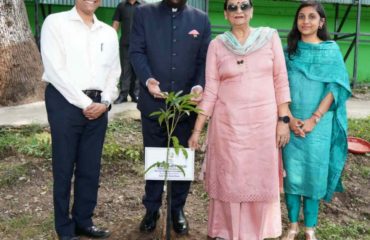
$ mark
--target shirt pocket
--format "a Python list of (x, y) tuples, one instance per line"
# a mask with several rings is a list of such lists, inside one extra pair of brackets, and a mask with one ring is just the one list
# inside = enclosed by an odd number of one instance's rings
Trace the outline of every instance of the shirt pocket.
[(103, 41), (98, 43), (98, 48), (97, 46), (98, 51), (96, 55), (101, 67), (109, 67), (112, 65), (114, 56), (113, 49), (110, 45), (109, 47), (109, 43)]
[(200, 47), (202, 40), (200, 35), (195, 36), (188, 34), (187, 35), (185, 39), (188, 52), (195, 56), (197, 55), (200, 48)]

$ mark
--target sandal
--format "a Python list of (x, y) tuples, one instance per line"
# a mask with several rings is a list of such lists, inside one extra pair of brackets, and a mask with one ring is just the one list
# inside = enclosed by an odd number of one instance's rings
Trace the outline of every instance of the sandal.
[(282, 240), (294, 240), (297, 235), (298, 235), (299, 231), (299, 229), (297, 228), (289, 228), (288, 232), (282, 237)]
[(308, 240), (318, 240), (318, 238), (316, 238), (315, 233), (315, 229), (311, 228), (310, 229), (306, 229), (305, 232), (305, 239)]

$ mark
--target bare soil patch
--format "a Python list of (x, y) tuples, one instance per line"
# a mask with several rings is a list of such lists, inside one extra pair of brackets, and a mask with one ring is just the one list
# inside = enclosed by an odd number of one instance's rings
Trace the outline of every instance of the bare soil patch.
[[(0, 155), (0, 235), (2, 240), (19, 239), (56, 239), (53, 226), (52, 184), (51, 165), (50, 159), (35, 158), (9, 151), (5, 155)], [(144, 191), (143, 166), (141, 161), (133, 160), (127, 149), (135, 149), (142, 145), (140, 126), (140, 122), (126, 119), (121, 121), (126, 126), (124, 131), (119, 131), (120, 127), (113, 126), (107, 138), (110, 147), (115, 144), (125, 149), (118, 158), (107, 157), (103, 160), (98, 205), (95, 212), (95, 223), (107, 227), (112, 231), (112, 236), (108, 239), (125, 240), (150, 240), (159, 239), (161, 232), (160, 225), (152, 235), (139, 233), (138, 226), (145, 211), (141, 203), (141, 199)], [(365, 225), (366, 231), (354, 238), (344, 238), (348, 239), (370, 239), (370, 210), (369, 206), (370, 198), (369, 182), (370, 178), (370, 157), (363, 155), (354, 155), (350, 154), (344, 178), (344, 184), (347, 192), (336, 194), (332, 203), (324, 203), (321, 207), (320, 223), (329, 222), (341, 225), (347, 225), (357, 221)], [(207, 196), (203, 188), (203, 182), (195, 181), (192, 186), (185, 209), (190, 225), (190, 235), (181, 238), (174, 233), (172, 239), (207, 240)], [(203, 155), (199, 152), (196, 167), (198, 173)], [(284, 226), (287, 222), (285, 206), (282, 201)], [(340, 238), (332, 238), (321, 235), (321, 239), (342, 239)], [(299, 239), (304, 239), (301, 234)]]

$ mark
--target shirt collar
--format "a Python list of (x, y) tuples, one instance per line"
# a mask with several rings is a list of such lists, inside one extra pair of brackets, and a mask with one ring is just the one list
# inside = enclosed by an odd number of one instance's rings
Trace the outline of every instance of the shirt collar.
[[(141, 1), (137, 0), (136, 0), (134, 4), (132, 5), (137, 5), (141, 4)], [(126, 0), (125, 3), (125, 4), (130, 5), (131, 5), (128, 0)]]
[[(74, 6), (70, 11), (69, 15), (69, 19), (75, 21), (79, 21), (84, 24), (86, 25), (79, 14), (78, 13), (76, 7)], [(91, 30), (94, 30), (99, 28), (103, 26), (102, 22), (98, 20), (95, 14), (94, 13), (93, 18), (94, 22), (91, 28)]]
[(183, 10), (187, 8), (187, 7), (186, 3), (183, 7), (179, 8), (177, 8), (177, 11), (173, 11), (173, 8), (169, 7), (163, 0), (160, 4), (160, 9), (161, 9), (167, 13), (172, 14), (176, 13), (177, 14), (181, 13)]

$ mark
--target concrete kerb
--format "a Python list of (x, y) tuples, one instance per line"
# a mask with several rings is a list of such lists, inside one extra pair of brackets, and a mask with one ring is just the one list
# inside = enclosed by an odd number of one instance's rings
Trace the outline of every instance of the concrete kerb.
[[(43, 102), (38, 102), (22, 105), (10, 107), (0, 107), (0, 126), (17, 126), (35, 124), (48, 125), (47, 116), (45, 107), (45, 103)], [(370, 117), (370, 101), (366, 101), (352, 98), (347, 102), (348, 116), (350, 118), (365, 118)], [(109, 120), (113, 119), (117, 117), (125, 117), (129, 118), (140, 119), (140, 114), (136, 107), (136, 103), (127, 102), (121, 104), (113, 105), (112, 109), (109, 113)]]
[[(44, 126), (48, 125), (45, 103), (42, 101), (33, 103), (16, 106), (10, 107), (0, 107), (0, 126), (18, 126), (35, 124), (44, 125)], [(136, 103), (128, 102), (125, 103), (113, 105), (111, 110), (108, 115), (110, 120), (116, 117), (120, 116), (138, 119), (140, 118), (140, 114), (136, 107)]]

